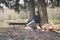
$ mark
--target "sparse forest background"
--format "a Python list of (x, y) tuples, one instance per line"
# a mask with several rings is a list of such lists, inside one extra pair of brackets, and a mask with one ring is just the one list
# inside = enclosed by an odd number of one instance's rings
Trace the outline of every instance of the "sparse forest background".
[[(43, 23), (47, 22), (46, 20), (48, 20), (49, 23), (53, 22), (54, 24), (60, 25), (60, 0), (0, 0), (0, 22), (1, 23), (0, 26), (5, 27), (5, 26), (8, 27), (9, 25), (8, 25), (8, 22), (14, 22), (15, 21), (15, 22), (26, 22), (27, 19), (32, 18), (35, 14), (36, 11), (39, 11), (43, 21), (44, 21)], [(42, 15), (45, 15), (45, 16), (42, 16)], [(48, 15), (48, 18), (47, 18)], [(42, 8), (42, 9), (41, 9)], [(42, 11), (41, 11), (42, 10)], [(46, 14), (47, 13), (47, 14)], [(43, 20), (44, 19), (44, 20)], [(4, 25), (3, 25), (4, 24)]]

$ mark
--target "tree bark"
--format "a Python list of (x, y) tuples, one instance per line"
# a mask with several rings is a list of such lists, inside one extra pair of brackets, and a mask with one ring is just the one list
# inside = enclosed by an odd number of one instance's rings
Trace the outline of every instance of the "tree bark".
[(57, 4), (58, 7), (59, 5), (60, 0), (56, 0)]
[(32, 19), (35, 14), (35, 7), (34, 0), (29, 0), (28, 3), (28, 7), (29, 19)]
[(41, 24), (49, 23), (48, 22), (48, 18), (46, 6), (45, 0), (38, 0), (38, 10), (40, 14), (41, 18)]

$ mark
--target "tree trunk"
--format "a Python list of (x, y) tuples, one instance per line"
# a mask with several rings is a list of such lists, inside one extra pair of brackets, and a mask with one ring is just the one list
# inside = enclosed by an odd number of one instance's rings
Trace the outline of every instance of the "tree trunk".
[(24, 8), (26, 8), (26, 0), (24, 0)]
[(45, 0), (38, 0), (38, 10), (40, 14), (41, 18), (41, 24), (49, 23), (48, 22), (48, 18), (46, 6)]
[(59, 5), (60, 0), (56, 0), (57, 4), (58, 7)]
[(33, 17), (35, 14), (35, 7), (34, 0), (28, 0), (28, 7), (29, 19), (33, 18)]

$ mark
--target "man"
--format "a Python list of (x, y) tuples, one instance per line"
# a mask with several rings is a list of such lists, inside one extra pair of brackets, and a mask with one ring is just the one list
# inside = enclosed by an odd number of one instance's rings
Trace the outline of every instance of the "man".
[(37, 29), (43, 28), (41, 26), (41, 18), (39, 12), (37, 12), (35, 16), (33, 18), (35, 22)]
[[(29, 22), (27, 22), (26, 26), (29, 27), (34, 24), (35, 24), (34, 29), (37, 28), (37, 29), (41, 29), (42, 28), (40, 24), (41, 22), (41, 18), (38, 11), (37, 13), (36, 11), (36, 15), (31, 19), (27, 21)], [(36, 27), (35, 28), (35, 26), (36, 26)]]

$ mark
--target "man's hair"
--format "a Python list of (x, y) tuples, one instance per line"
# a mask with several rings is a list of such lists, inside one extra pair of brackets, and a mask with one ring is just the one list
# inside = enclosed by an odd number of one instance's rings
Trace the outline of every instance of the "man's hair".
[(40, 15), (38, 11), (37, 10), (37, 14)]

